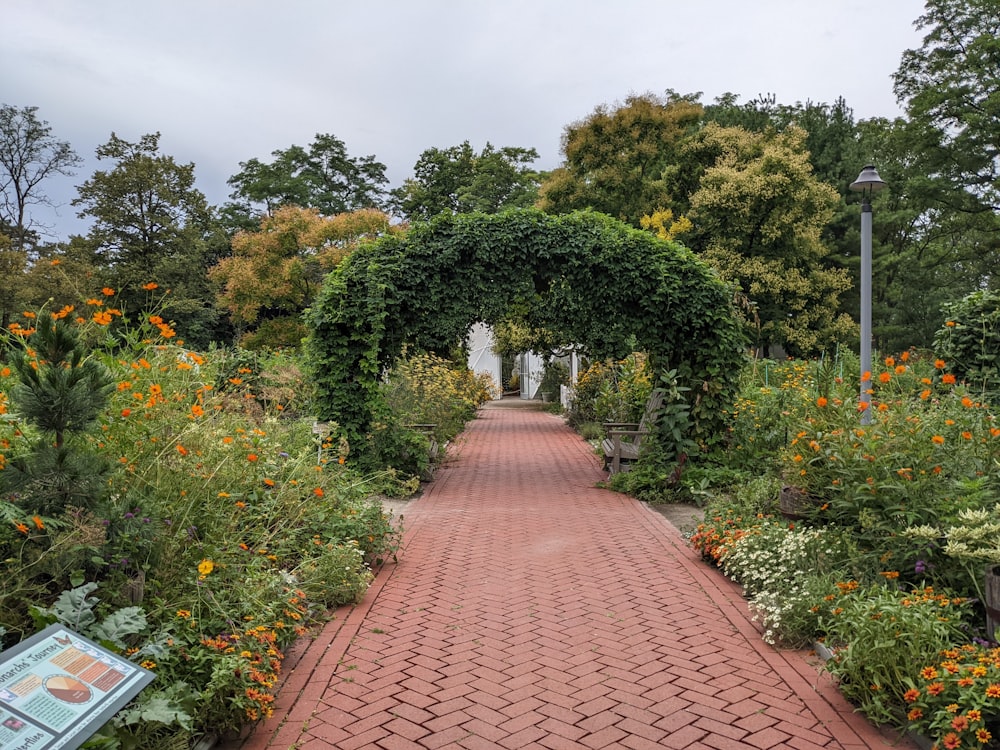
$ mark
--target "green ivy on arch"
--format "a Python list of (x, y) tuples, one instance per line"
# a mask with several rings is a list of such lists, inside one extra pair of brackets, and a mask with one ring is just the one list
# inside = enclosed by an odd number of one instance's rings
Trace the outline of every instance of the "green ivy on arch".
[(530, 208), (497, 214), (442, 215), (399, 236), (388, 236), (357, 250), (327, 278), (307, 317), (311, 333), (306, 346), (311, 374), (317, 387), (319, 419), (336, 422), (356, 447), (386, 415), (377, 383), (405, 347), (440, 353), (452, 351), (476, 321), (495, 324), (513, 317), (564, 342), (581, 345), (592, 359), (622, 358), (634, 351), (646, 351), (656, 372), (677, 371), (679, 384), (689, 389), (694, 438), (704, 441), (719, 433), (724, 409), (730, 406), (745, 353), (744, 338), (731, 306), (731, 290), (687, 248), (634, 229), (603, 214), (588, 212), (551, 216)]

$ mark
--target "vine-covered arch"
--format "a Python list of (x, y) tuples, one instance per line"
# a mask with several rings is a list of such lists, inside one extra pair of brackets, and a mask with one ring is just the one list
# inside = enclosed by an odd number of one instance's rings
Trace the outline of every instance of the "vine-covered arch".
[(680, 383), (690, 389), (693, 422), (702, 436), (718, 427), (721, 414), (733, 394), (744, 351), (742, 333), (731, 308), (731, 293), (708, 266), (687, 249), (593, 212), (553, 216), (531, 209), (492, 214), (443, 215), (400, 236), (389, 236), (356, 251), (329, 276), (308, 315), (311, 333), (307, 343), (311, 372), (318, 390), (319, 418), (336, 422), (355, 441), (383, 414), (378, 381), (407, 344), (418, 350), (446, 352), (454, 349), (475, 322), (498, 323), (514, 312), (530, 326), (548, 331), (562, 342), (580, 344), (592, 358), (622, 358), (634, 351), (646, 351), (656, 372), (677, 369)]

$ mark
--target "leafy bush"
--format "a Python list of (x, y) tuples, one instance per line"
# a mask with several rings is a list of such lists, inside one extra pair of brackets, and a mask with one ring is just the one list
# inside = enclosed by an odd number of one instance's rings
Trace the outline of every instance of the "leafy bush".
[(435, 355), (423, 353), (407, 356), (399, 359), (382, 388), (392, 416), (401, 424), (432, 424), (434, 438), (442, 445), (460, 432), (466, 422), (473, 417), (477, 408), (497, 395), (498, 386), (486, 374), (475, 374), (465, 366), (457, 366), (450, 361)]
[(826, 669), (837, 677), (840, 691), (875, 722), (899, 725), (905, 721), (902, 711), (908, 690), (919, 677), (920, 666), (932, 662), (953, 643), (966, 641), (967, 635), (962, 625), (968, 606), (965, 600), (926, 588), (907, 591), (884, 585), (857, 586), (849, 580), (840, 586), (841, 594), (829, 603), (820, 621), (833, 655), (826, 663)]
[(1000, 390), (1000, 294), (994, 291), (979, 290), (958, 301), (944, 306), (943, 311), (948, 319), (935, 336), (934, 350), (943, 358), (949, 362), (951, 371), (960, 379), (967, 381), (970, 387), (978, 393), (997, 394)]
[(652, 388), (652, 375), (644, 355), (634, 354), (622, 360), (594, 362), (587, 369), (580, 373), (574, 386), (572, 403), (568, 418), (570, 424), (574, 426), (590, 422), (596, 423), (613, 422), (637, 422), (641, 417)]

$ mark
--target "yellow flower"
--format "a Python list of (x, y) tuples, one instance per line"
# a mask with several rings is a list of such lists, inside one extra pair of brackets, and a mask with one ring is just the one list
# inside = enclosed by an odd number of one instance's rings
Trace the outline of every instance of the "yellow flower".
[(208, 559), (203, 559), (198, 566), (198, 571), (201, 576), (204, 577), (210, 574), (214, 569), (214, 562)]

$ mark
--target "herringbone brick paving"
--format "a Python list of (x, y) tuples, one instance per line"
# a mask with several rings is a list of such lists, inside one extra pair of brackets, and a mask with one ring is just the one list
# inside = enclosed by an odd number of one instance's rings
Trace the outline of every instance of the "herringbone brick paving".
[(320, 748), (570, 750), (671, 748), (705, 750), (793, 748), (797, 750), (910, 747), (880, 733), (855, 714), (803, 653), (776, 651), (762, 642), (737, 588), (699, 560), (670, 523), (632, 499), (594, 486), (605, 476), (588, 446), (555, 415), (527, 409), (485, 408), (470, 425), (426, 493), (407, 510), (405, 539), (398, 563), (383, 568), (361, 606), (341, 611), (320, 637), (288, 660), (296, 665), (282, 686), (275, 715), (242, 743), (242, 750), (316, 750)]

